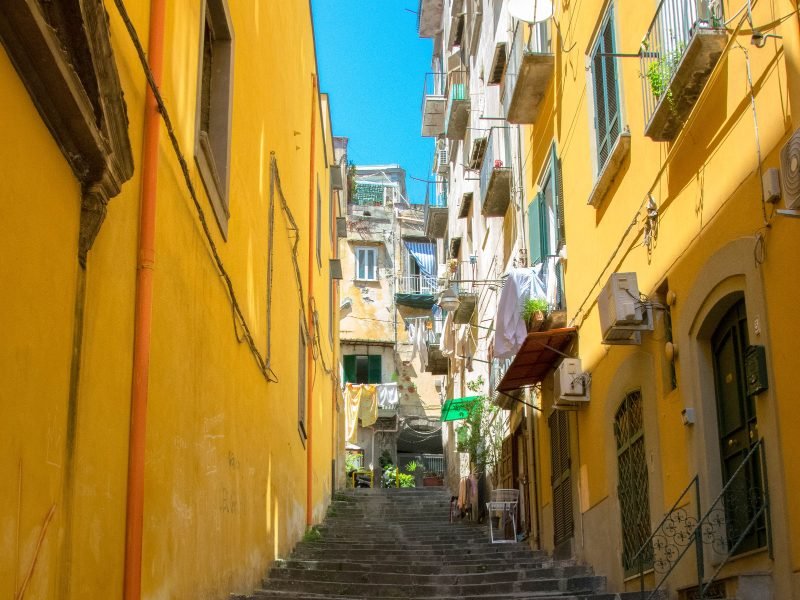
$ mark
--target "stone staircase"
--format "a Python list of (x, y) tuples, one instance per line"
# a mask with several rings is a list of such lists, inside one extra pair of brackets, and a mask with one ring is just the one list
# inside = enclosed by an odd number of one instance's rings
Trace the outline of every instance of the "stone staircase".
[(277, 599), (340, 600), (370, 599), (489, 600), (511, 599), (516, 600), (638, 600), (638, 595), (604, 593), (605, 578), (593, 575), (591, 569), (568, 562), (555, 562), (542, 552), (533, 551), (525, 544), (490, 544), (486, 526), (448, 523), (450, 496), (440, 488), (416, 489), (360, 489), (337, 493), (324, 523), (305, 537), (289, 559), (275, 562), (261, 588), (249, 597), (255, 600)]

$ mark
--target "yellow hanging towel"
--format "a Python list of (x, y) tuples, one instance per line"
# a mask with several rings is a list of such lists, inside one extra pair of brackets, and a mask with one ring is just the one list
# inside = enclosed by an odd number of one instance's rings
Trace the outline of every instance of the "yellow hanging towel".
[(363, 384), (361, 393), (359, 413), (362, 427), (368, 427), (372, 425), (377, 421), (378, 409), (378, 401), (377, 386), (373, 384)]

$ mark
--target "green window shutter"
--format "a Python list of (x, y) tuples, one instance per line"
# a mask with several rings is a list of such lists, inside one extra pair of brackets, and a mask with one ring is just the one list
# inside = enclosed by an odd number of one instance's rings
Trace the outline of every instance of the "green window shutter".
[(561, 162), (557, 155), (555, 143), (551, 146), (551, 151), (553, 170), (554, 194), (554, 205), (553, 209), (557, 222), (555, 228), (558, 234), (558, 239), (554, 245), (555, 251), (559, 250), (562, 245), (566, 243), (565, 236), (564, 211), (563, 184)]
[(343, 358), (344, 378), (346, 382), (355, 382), (356, 378), (356, 359), (355, 355), (345, 355)]
[(529, 232), (530, 264), (533, 265), (543, 260), (542, 243), (543, 232), (542, 223), (542, 219), (544, 196), (541, 190), (529, 205), (528, 210)]
[(597, 134), (597, 146), (598, 170), (603, 168), (620, 133), (621, 121), (619, 94), (617, 84), (617, 67), (615, 57), (609, 55), (616, 52), (615, 45), (613, 22), (613, 11), (609, 10), (593, 53), (592, 64), (592, 69), (595, 104), (595, 122)]
[(381, 372), (382, 368), (381, 357), (380, 355), (370, 355), (368, 364), (369, 372), (369, 379), (368, 383), (376, 384), (381, 383), (382, 374)]

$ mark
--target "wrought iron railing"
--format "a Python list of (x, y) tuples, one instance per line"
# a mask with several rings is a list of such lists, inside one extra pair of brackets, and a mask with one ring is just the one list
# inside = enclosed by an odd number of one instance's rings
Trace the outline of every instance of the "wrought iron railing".
[(421, 458), (424, 465), (425, 472), (436, 473), (442, 477), (445, 471), (444, 456), (441, 454), (423, 454)]
[(492, 173), (498, 169), (503, 169), (510, 170), (512, 154), (511, 149), (511, 128), (507, 127), (492, 127), (488, 133), (487, 144), (482, 163), (479, 178), (480, 182), (481, 198), (484, 199)]
[(643, 40), (640, 55), (640, 70), (646, 127), (661, 101), (671, 102), (670, 84), (674, 75), (693, 36), (699, 29), (716, 29), (724, 27), (724, 18), (721, 0), (661, 0), (657, 8), (656, 13)]
[[(697, 599), (703, 600), (724, 566), (749, 543), (752, 549), (767, 547), (772, 557), (772, 545), (764, 442), (761, 438), (749, 450), (704, 514), (700, 509), (699, 477), (695, 476), (632, 560), (639, 564), (640, 598), (649, 600), (656, 596), (670, 575), (690, 549), (694, 546), (697, 575)], [(705, 577), (705, 546), (709, 546), (716, 554), (723, 555), (710, 579)], [(653, 590), (645, 591), (644, 572), (651, 567), (656, 574)], [(694, 516), (685, 508), (693, 492), (695, 508)]]
[(436, 278), (425, 276), (427, 275), (405, 275), (397, 277), (397, 292), (407, 294), (435, 294), (437, 290), (437, 282)]

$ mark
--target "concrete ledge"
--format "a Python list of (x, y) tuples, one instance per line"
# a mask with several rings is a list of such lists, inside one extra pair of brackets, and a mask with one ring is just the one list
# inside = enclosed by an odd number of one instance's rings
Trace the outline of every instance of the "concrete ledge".
[(631, 135), (629, 130), (625, 130), (620, 134), (611, 151), (609, 158), (600, 173), (590, 195), (587, 203), (596, 208), (598, 207), (604, 198), (615, 179), (625, 159), (630, 154), (630, 147)]

